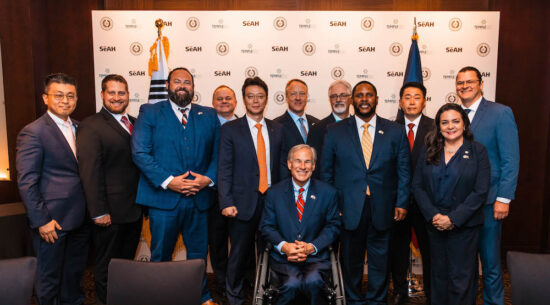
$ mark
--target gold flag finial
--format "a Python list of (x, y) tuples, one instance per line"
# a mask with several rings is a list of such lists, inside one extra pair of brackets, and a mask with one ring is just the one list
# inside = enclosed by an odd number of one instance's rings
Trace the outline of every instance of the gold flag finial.
[(162, 34), (162, 28), (164, 27), (164, 23), (162, 19), (161, 20), (160, 18), (155, 21), (155, 26), (157, 27), (158, 31), (158, 36), (160, 37)]

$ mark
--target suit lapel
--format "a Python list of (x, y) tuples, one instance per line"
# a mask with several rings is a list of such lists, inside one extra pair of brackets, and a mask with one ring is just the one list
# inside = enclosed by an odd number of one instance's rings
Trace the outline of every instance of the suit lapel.
[[(244, 147), (250, 148), (248, 150), (249, 154), (249, 158), (251, 158), (256, 161), (254, 163), (256, 167), (256, 171), (259, 172), (259, 167), (257, 158), (257, 154), (255, 149), (254, 142), (250, 128), (248, 124), (247, 118), (246, 115), (239, 119), (241, 122), (241, 130), (240, 134), (242, 135), (243, 141), (245, 141)], [(267, 120), (266, 123), (267, 125)]]
[(275, 163), (274, 157), (276, 154), (274, 142), (273, 135), (275, 131), (271, 123), (271, 121), (268, 121), (266, 118), (265, 120), (268, 131), (268, 134), (270, 146), (270, 169), (272, 173), (273, 171), (273, 167)]
[[(292, 133), (296, 140), (298, 140), (299, 143), (303, 143), (303, 139), (301, 134), (297, 127), (295, 122), (287, 111), (285, 113), (285, 118), (286, 122), (283, 124), (287, 124), (285, 125), (290, 126), (290, 128), (292, 131)], [(308, 119), (308, 123), (309, 125), (309, 121)]]
[[(467, 155), (470, 160), (473, 156), (472, 155), (472, 146), (470, 141), (465, 139), (464, 140), (463, 144), (463, 148), (461, 151), (462, 156), (458, 155), (457, 154), (456, 158), (462, 158)], [(462, 164), (462, 166), (459, 166), (458, 172), (458, 176), (453, 185), (451, 189), (454, 193), (454, 190), (456, 186), (462, 178), (464, 171), (468, 166), (466, 164)], [(454, 161), (458, 161), (460, 160), (456, 160)]]
[(301, 224), (298, 217), (298, 213), (295, 198), (294, 191), (294, 187), (292, 182), (292, 178), (289, 179), (289, 184), (287, 188), (285, 201), (288, 203), (286, 205), (288, 210), (288, 214), (292, 220), (292, 222), (296, 228), (297, 230), (301, 225)]
[(116, 120), (105, 108), (100, 109), (100, 113), (105, 120), (108, 126), (112, 128), (127, 141), (131, 140), (130, 139), (130, 135)]
[(71, 160), (74, 160), (75, 165), (77, 161), (69, 144), (67, 140), (61, 131), (58, 126), (49, 115), (50, 114), (46, 113), (44, 115), (46, 124), (48, 131), (52, 137), (54, 139), (59, 143), (60, 147), (63, 147), (63, 151), (64, 151), (66, 155), (69, 155)]
[(362, 150), (361, 144), (358, 133), (357, 128), (355, 116), (352, 116), (347, 119), (348, 121), (348, 126), (347, 126), (349, 137), (350, 138), (352, 142), (352, 146), (353, 146), (359, 158), (362, 165), (365, 170), (367, 169), (366, 166)]
[[(168, 126), (167, 130), (173, 131), (175, 133), (180, 133), (184, 131), (183, 127), (181, 123), (178, 119), (172, 108), (170, 101), (166, 101), (160, 103), (165, 103), (162, 105), (161, 112)], [(170, 142), (174, 145), (174, 148), (180, 157), (181, 158), (183, 156), (180, 141), (174, 140)], [(183, 138), (181, 137), (173, 137), (176, 139)], [(156, 123), (159, 124), (159, 122)]]
[(420, 153), (421, 149), (424, 145), (424, 138), (431, 128), (431, 125), (429, 120), (423, 115), (422, 115), (420, 120), (415, 139), (412, 152), (411, 151), (411, 155), (415, 161), (417, 159), (416, 157)]
[(318, 193), (314, 182), (313, 179), (310, 179), (310, 184), (309, 189), (307, 194), (307, 198), (304, 198), (305, 205), (304, 206), (304, 211), (302, 217), (302, 224), (310, 220), (311, 219), (310, 215), (315, 208), (315, 204)]
[(382, 137), (384, 137), (384, 129), (385, 125), (383, 121), (381, 120), (379, 116), (376, 116), (376, 124), (375, 135), (373, 140), (373, 144), (372, 153), (369, 164), (369, 169), (371, 169), (379, 152), (381, 149), (383, 141)]
[(488, 101), (483, 98), (482, 99), (475, 114), (474, 113), (474, 118), (472, 122), (471, 123), (470, 129), (471, 129), (474, 134), (476, 130), (476, 129), (479, 124), (479, 122), (483, 120), (488, 104), (487, 106)]

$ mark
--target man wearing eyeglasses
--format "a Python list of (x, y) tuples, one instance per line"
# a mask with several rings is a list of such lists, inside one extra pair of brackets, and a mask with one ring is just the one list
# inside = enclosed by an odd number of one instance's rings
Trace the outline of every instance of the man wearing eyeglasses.
[[(220, 145), (218, 163), (218, 184), (219, 202), (222, 215), (229, 218), (228, 224), (231, 247), (228, 260), (226, 276), (226, 294), (230, 305), (242, 305), (245, 300), (243, 284), (251, 249), (254, 245), (255, 238), (264, 204), (264, 195), (269, 187), (279, 181), (282, 168), (285, 164), (286, 151), (283, 151), (283, 127), (278, 123), (264, 118), (264, 111), (268, 101), (268, 88), (265, 82), (258, 77), (246, 79), (242, 87), (243, 100), (246, 110), (246, 115), (241, 118), (225, 123), (222, 127), (220, 133)], [(261, 240), (258, 240), (257, 250), (263, 250)]]
[(47, 107), (47, 112), (38, 119), (24, 127), (17, 137), (16, 156), (16, 165), (18, 176), (18, 187), (26, 210), (32, 232), (33, 244), (37, 258), (37, 272), (36, 293), (38, 305), (63, 304), (84, 304), (84, 295), (80, 284), (85, 269), (88, 251), (89, 229), (86, 219), (86, 202), (84, 192), (82, 188), (76, 156), (75, 136), (78, 123), (69, 117), (75, 109), (77, 102), (76, 80), (65, 74), (59, 73), (46, 76), (42, 98)]
[(476, 67), (466, 66), (459, 71), (456, 78), (456, 91), (471, 122), (471, 129), (476, 140), (485, 146), (488, 152), (491, 166), (491, 184), (486, 204), (484, 208), (484, 222), (481, 234), (479, 249), (482, 268), (484, 286), (483, 291), (483, 304), (504, 304), (504, 291), (500, 257), (500, 247), (502, 220), (508, 216), (510, 202), (514, 199), (519, 169), (519, 144), (517, 126), (511, 108), (504, 105), (486, 100), (483, 96), (483, 82), (481, 73)]
[[(288, 109), (285, 113), (274, 120), (284, 126), (284, 136), (285, 146), (289, 148), (289, 149), (296, 145), (307, 143), (311, 129), (320, 120), (310, 115), (304, 113), (308, 102), (308, 89), (307, 85), (303, 80), (297, 79), (292, 79), (287, 82), (285, 89), (285, 93)], [(288, 173), (288, 169), (285, 169), (285, 177)]]
[[(352, 87), (346, 80), (337, 80), (329, 86), (328, 93), (329, 101), (332, 111), (328, 116), (318, 122), (317, 124), (313, 125), (309, 134), (307, 144), (314, 147), (318, 155), (317, 161), (321, 159), (322, 148), (327, 128), (329, 125), (340, 121), (349, 117), (350, 113), (349, 109), (352, 102), (351, 95)], [(320, 167), (318, 163), (313, 177), (319, 177)]]

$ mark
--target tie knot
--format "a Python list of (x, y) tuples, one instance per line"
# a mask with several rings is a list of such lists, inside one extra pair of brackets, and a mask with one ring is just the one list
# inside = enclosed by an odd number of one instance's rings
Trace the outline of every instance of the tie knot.
[(187, 108), (181, 108), (179, 109), (184, 116), (187, 116)]
[(254, 125), (256, 126), (255, 127), (259, 130), (261, 130), (262, 124), (258, 123)]
[(368, 129), (368, 128), (370, 125), (370, 123), (364, 123), (363, 125), (364, 129)]
[(64, 125), (68, 127), (71, 127), (71, 123), (67, 120), (63, 122)]
[(304, 123), (305, 119), (301, 117), (299, 118), (298, 119), (300, 123)]
[(470, 109), (466, 109), (468, 108), (464, 109), (464, 111), (465, 111), (467, 115), (471, 112), (473, 111)]
[(123, 117), (122, 115), (121, 120), (123, 123), (127, 123), (128, 121), (128, 120), (124, 115)]
[(409, 123), (408, 125), (409, 129), (411, 129), (416, 125), (413, 123)]
[(299, 194), (302, 194), (304, 192), (304, 188), (300, 188), (299, 190)]

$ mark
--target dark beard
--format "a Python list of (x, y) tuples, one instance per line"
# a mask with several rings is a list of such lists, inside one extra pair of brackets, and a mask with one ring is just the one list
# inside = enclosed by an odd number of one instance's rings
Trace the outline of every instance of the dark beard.
[[(189, 92), (184, 88), (182, 88), (175, 91), (170, 91), (172, 90), (168, 89), (168, 95), (170, 100), (175, 103), (180, 107), (184, 107), (191, 103), (192, 100), (194, 95), (194, 91)], [(176, 93), (180, 91), (182, 91), (186, 92), (186, 95), (182, 96), (181, 96)]]
[(358, 107), (357, 107), (354, 102), (353, 106), (354, 108), (355, 116), (356, 114), (359, 118), (364, 119), (371, 117), (376, 112), (377, 104), (374, 105), (368, 113), (364, 114), (363, 114), (360, 112)]

